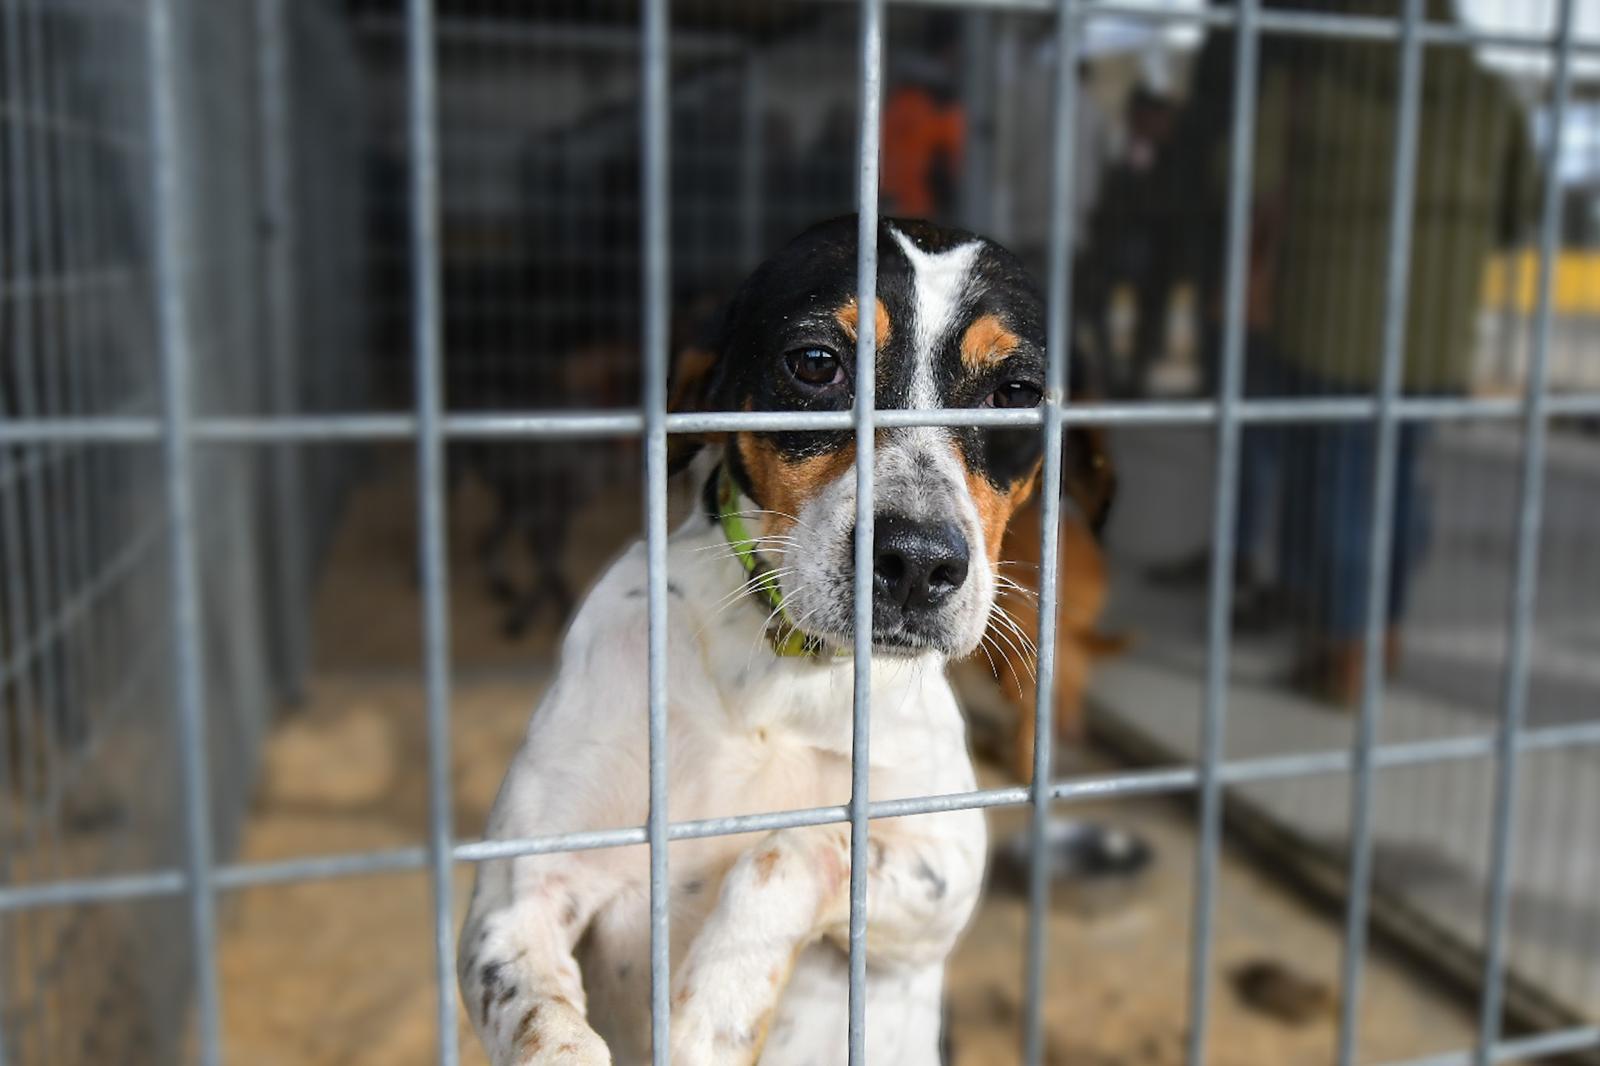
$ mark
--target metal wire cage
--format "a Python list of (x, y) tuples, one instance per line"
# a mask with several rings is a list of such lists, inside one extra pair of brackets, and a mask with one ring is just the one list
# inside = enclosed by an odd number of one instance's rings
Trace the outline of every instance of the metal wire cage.
[[(1527, 725), (1548, 431), (1553, 418), (1600, 415), (1600, 395), (1549, 390), (1553, 279), (1562, 219), (1554, 156), (1568, 111), (1574, 61), (1600, 47), (1574, 33), (1576, 0), (1561, 0), (1547, 32), (1486, 34), (1427, 19), (1424, 0), (1404, 0), (1395, 17), (1264, 10), (1259, 3), (1172, 10), (1133, 3), (972, 3), (1052, 15), (1056, 42), (1047, 259), (1049, 390), (1037, 411), (876, 410), (873, 323), (864, 319), (857, 345), (855, 409), (835, 414), (667, 411), (673, 276), (747, 266), (767, 240), (762, 200), (751, 198), (739, 241), (705, 243), (703, 261), (673, 255), (673, 154), (677, 97), (667, 0), (638, 4), (638, 119), (621, 127), (638, 141), (637, 271), (640, 402), (575, 410), (469, 410), (447, 401), (447, 290), (441, 250), (440, 28), (430, 0), (408, 0), (396, 37), (403, 61), (410, 410), (373, 405), (381, 384), (332, 357), (368, 326), (321, 294), (359, 289), (363, 195), (357, 154), (294, 151), (296, 144), (338, 145), (363, 106), (352, 49), (332, 5), (197, 0), (3, 0), (5, 268), (0, 274), (0, 545), (4, 547), (0, 666), (7, 817), (0, 918), (5, 950), (0, 1062), (66, 1061), (136, 1046), (151, 1061), (224, 1061), (216, 952), (218, 895), (249, 887), (408, 869), (431, 875), (439, 1062), (457, 1061), (452, 870), (458, 864), (554, 851), (649, 846), (654, 1061), (668, 1062), (668, 842), (830, 822), (850, 825), (850, 1063), (863, 1063), (867, 844), (873, 819), (962, 808), (1029, 806), (1035, 851), (1056, 805), (1096, 798), (1193, 793), (1200, 813), (1189, 964), (1188, 1061), (1208, 1059), (1214, 912), (1226, 788), (1340, 773), (1352, 777), (1338, 1062), (1356, 1062), (1372, 881), (1376, 771), (1479, 759), (1494, 765), (1477, 1043), (1427, 1063), (1518, 1061), (1600, 1048), (1592, 1023), (1506, 1039), (1503, 996), (1522, 759), (1600, 743), (1598, 724)], [(446, 544), (448, 445), (621, 437), (642, 441), (649, 574), (649, 819), (642, 825), (524, 840), (458, 840), (452, 832), (449, 735), (451, 684)], [(822, 428), (854, 431), (858, 476), (852, 794), (848, 805), (673, 823), (666, 793), (667, 442), (673, 433)], [(867, 794), (873, 449), (878, 428), (925, 425), (1032, 426), (1044, 437), (1043, 540), (1034, 771), (1030, 785), (884, 802)], [(1080, 41), (1090, 18), (1120, 14), (1192, 22), (1233, 33), (1221, 373), (1213, 400), (1077, 405), (1066, 387), (1074, 265), (1072, 132)], [(255, 863), (228, 862), (259, 740), (275, 704), (304, 674), (306, 597), (350, 465), (307, 461), (312, 444), (385, 441), (413, 445), (416, 459), (430, 809), (426, 842), (397, 849)], [(1190, 765), (1053, 779), (1050, 719), (1063, 432), (1075, 426), (1212, 426), (1217, 434), (1200, 756)], [(1380, 380), (1372, 395), (1314, 399), (1248, 399), (1244, 386), (1251, 175), (1261, 40), (1270, 35), (1394, 43), (1397, 83)], [(1407, 395), (1402, 372), (1422, 79), (1430, 48), (1476, 44), (1541, 54), (1552, 62), (1532, 341), (1524, 390), (1513, 398), (1442, 398)], [(1238, 759), (1226, 757), (1234, 528), (1245, 427), (1308, 422), (1369, 424), (1376, 430), (1362, 698), (1352, 747)], [(1506, 663), (1493, 732), (1381, 744), (1383, 611), (1402, 426), (1449, 420), (1514, 420), (1522, 429)], [(853, 181), (860, 228), (859, 305), (875, 301), (885, 0), (860, 0)], [(1025, 962), (1024, 1062), (1043, 1062), (1046, 865), (1034, 863)], [(177, 774), (163, 780), (120, 781), (107, 751), (129, 744), (177, 752)], [(60, 996), (54, 977), (97, 951), (122, 960), (99, 988)], [(127, 1037), (100, 1023), (105, 1001), (133, 1028)], [(197, 1031), (192, 1045), (175, 1022), (191, 1002)], [(95, 906), (138, 903), (115, 923)]]

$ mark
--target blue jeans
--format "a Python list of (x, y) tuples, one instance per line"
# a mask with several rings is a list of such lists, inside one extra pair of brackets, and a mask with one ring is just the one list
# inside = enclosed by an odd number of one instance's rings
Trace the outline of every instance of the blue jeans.
[[(1240, 475), (1237, 519), (1235, 529), (1235, 560), (1241, 570), (1258, 575), (1266, 572), (1273, 503), (1283, 503), (1285, 463), (1289, 428), (1281, 424), (1259, 423), (1242, 426), (1240, 448)], [(1282, 398), (1299, 393), (1299, 373), (1276, 356), (1268, 336), (1253, 331), (1247, 335), (1243, 388), (1246, 398)]]
[[(1361, 636), (1366, 618), (1376, 436), (1375, 426), (1364, 422), (1285, 426), (1283, 525), (1280, 553), (1283, 582), (1293, 596), (1308, 607), (1310, 618), (1320, 635), (1337, 640)], [(1428, 427), (1411, 422), (1400, 427), (1396, 472), (1392, 550), (1385, 618), (1388, 624), (1397, 623), (1404, 613), (1411, 574), (1426, 550), (1432, 513), (1426, 487), (1419, 483), (1417, 466)], [(1327, 394), (1341, 390), (1315, 390)]]

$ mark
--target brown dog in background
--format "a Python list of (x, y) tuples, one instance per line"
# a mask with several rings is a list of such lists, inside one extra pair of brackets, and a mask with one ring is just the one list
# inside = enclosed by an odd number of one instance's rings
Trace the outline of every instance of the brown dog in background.
[[(1095, 661), (1125, 649), (1127, 638), (1103, 634), (1096, 628), (1107, 598), (1107, 570), (1099, 539), (1115, 496), (1116, 478), (1100, 427), (1078, 427), (1066, 434), (1063, 480), (1065, 504), (1060, 511), (1057, 594), (1057, 617), (1053, 718), (1057, 737), (1071, 742), (1083, 737), (1083, 696)], [(1005, 534), (1001, 555), (1006, 576), (1016, 585), (1002, 587), (996, 600), (1034, 647), (1038, 638), (1038, 590), (1042, 556), (1041, 500), (1037, 495), (1014, 514)], [(1017, 713), (1012, 768), (1019, 781), (1032, 778), (1035, 741), (1035, 655), (1014, 632), (1003, 635), (994, 627), (985, 642), (994, 659), (994, 668), (1004, 696)]]

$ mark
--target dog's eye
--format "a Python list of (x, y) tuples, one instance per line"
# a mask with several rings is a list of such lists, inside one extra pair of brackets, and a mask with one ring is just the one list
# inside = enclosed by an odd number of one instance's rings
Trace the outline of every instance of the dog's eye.
[(1025, 382), (1009, 382), (1000, 386), (984, 400), (982, 406), (998, 408), (1036, 408), (1042, 400), (1042, 393), (1039, 388)]
[(823, 347), (810, 347), (791, 351), (786, 354), (785, 359), (790, 372), (797, 382), (810, 388), (824, 388), (844, 384), (845, 380), (843, 365), (837, 354)]

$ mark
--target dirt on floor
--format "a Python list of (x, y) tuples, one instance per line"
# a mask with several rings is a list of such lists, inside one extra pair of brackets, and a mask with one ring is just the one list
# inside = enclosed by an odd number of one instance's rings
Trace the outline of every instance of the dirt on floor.
[[(258, 793), (239, 857), (249, 862), (358, 850), (413, 848), (427, 838), (426, 737), (418, 658), (411, 496), (403, 467), (358, 493), (335, 543), (318, 603), (316, 668), (303, 706), (286, 715), (268, 742)], [(407, 872), (251, 889), (225, 897), (221, 959), (227, 1059), (242, 1066), (400, 1066), (433, 1062), (435, 995), (430, 887), (425, 872)], [(1108, 823), (1142, 837), (1156, 857), (1145, 875), (1098, 898), (1064, 895), (1050, 908), (1043, 1012), (1052, 1066), (1175, 1066), (1183, 1061), (1195, 842), (1191, 814), (1167, 800), (1063, 806), (1060, 816)], [(1306, 905), (1242, 856), (1224, 851), (1219, 868), (1210, 1048), (1216, 1066), (1325, 1064), (1333, 1058), (1340, 935), (1337, 920)], [(558, 626), (548, 618), (519, 641), (505, 639), (468, 545), (487, 502), (468, 491), (453, 517), (451, 594), (454, 663), (450, 755), (454, 832), (462, 840), (479, 836), (505, 767), (548, 676)], [(1017, 1061), (1027, 901), (996, 878), (949, 966), (948, 991), (955, 1066), (1000, 1066)], [(1470, 1014), (1415, 973), (1375, 949), (1364, 986), (1361, 1060), (1388, 1061), (1466, 1046), (1474, 1033)], [(578, 515), (570, 562), (573, 573), (592, 574), (634, 528), (634, 493), (622, 493)], [(1026, 826), (1027, 811), (991, 810), (990, 835), (998, 848)], [(454, 876), (455, 922), (459, 922), (473, 873), (463, 865)], [(485, 1062), (458, 1007), (463, 1063)], [(1073, 769), (1109, 769), (1092, 754), (1077, 753)], [(984, 785), (1008, 784), (998, 765), (983, 764)]]

